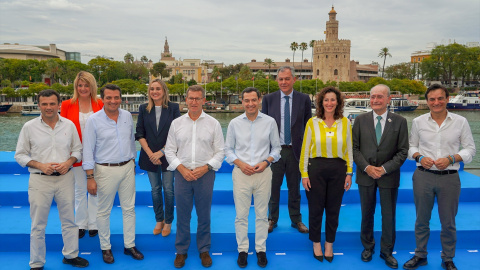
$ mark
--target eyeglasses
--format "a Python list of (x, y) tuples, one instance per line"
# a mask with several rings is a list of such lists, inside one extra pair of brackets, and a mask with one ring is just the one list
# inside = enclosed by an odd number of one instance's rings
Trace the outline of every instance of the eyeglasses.
[(202, 100), (204, 98), (196, 98), (188, 97), (187, 99), (191, 102), (195, 101), (198, 102)]

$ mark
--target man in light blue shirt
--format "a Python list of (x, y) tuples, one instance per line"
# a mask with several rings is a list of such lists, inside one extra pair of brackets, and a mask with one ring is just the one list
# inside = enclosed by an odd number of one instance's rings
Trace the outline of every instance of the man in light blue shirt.
[(268, 203), (270, 198), (272, 173), (270, 164), (279, 160), (281, 149), (277, 125), (273, 118), (260, 112), (261, 95), (257, 88), (249, 87), (242, 92), (242, 104), (246, 112), (232, 120), (228, 127), (225, 148), (227, 163), (236, 165), (232, 172), (233, 184), (233, 190), (236, 213), (235, 228), (239, 254), (237, 264), (242, 268), (246, 266), (249, 247), (248, 232), (248, 219), (252, 194), (254, 198), (256, 221), (255, 248), (257, 255), (257, 264), (261, 267), (265, 267), (268, 262), (266, 256), (266, 241), (268, 234)]
[(109, 84), (101, 89), (101, 95), (104, 105), (103, 109), (97, 112), (88, 118), (83, 136), (84, 151), (83, 156), (83, 167), (87, 175), (87, 187), (89, 194), (98, 195), (98, 206), (97, 219), (101, 249), (104, 262), (110, 264), (114, 262), (110, 241), (110, 215), (115, 195), (118, 191), (123, 217), (124, 247), (124, 254), (129, 255), (138, 260), (142, 260), (144, 256), (135, 246), (135, 162), (136, 152), (133, 121), (131, 114), (127, 111), (119, 109), (121, 102), (121, 89), (115, 85)]

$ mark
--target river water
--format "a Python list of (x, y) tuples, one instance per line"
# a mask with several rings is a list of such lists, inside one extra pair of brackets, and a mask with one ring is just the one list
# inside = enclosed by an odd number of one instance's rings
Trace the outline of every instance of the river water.
[[(16, 144), (19, 133), (24, 123), (31, 119), (35, 118), (35, 116), (23, 116), (19, 114), (9, 114), (5, 115), (0, 115), (0, 151), (15, 151)], [(480, 111), (455, 111), (454, 113), (460, 114), (468, 119), (473, 135), (477, 150), (477, 153), (480, 148)], [(210, 114), (219, 121), (222, 127), (225, 137), (226, 133), (229, 121), (241, 113), (214, 113)], [(412, 120), (418, 116), (428, 112), (425, 110), (416, 110), (412, 112), (398, 112), (406, 118), (410, 129)], [(466, 164), (465, 168), (470, 169), (480, 169), (480, 155), (476, 154), (471, 164)], [(136, 124), (137, 117), (136, 115), (132, 116)], [(137, 148), (139, 151), (140, 147), (137, 141)]]

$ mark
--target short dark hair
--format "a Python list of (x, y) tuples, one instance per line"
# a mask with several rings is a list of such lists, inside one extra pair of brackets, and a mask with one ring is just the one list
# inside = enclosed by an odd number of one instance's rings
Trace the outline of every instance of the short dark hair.
[(191, 90), (191, 92), (200, 92), (202, 93), (202, 97), (205, 98), (206, 95), (205, 90), (201, 85), (192, 85), (187, 88), (186, 95), (188, 98), (188, 94)]
[(439, 84), (433, 84), (429, 87), (428, 87), (426, 92), (425, 93), (425, 99), (428, 100), (428, 94), (432, 91), (440, 89), (444, 91), (447, 99), (449, 98), (449, 93), (447, 88)]
[(260, 99), (261, 98), (261, 94), (259, 90), (256, 88), (252, 87), (248, 87), (244, 89), (241, 94), (241, 99), (243, 99), (245, 93), (249, 93), (253, 92), (257, 93), (257, 97)]
[(324, 100), (326, 94), (329, 93), (333, 93), (336, 95), (337, 101), (337, 105), (335, 109), (334, 116), (334, 120), (341, 119), (343, 116), (344, 98), (341, 92), (336, 88), (332, 86), (330, 86), (322, 89), (316, 96), (316, 116), (321, 119), (325, 119), (325, 114), (323, 104), (323, 98)]
[(108, 84), (106, 85), (100, 89), (100, 94), (102, 99), (104, 99), (105, 94), (104, 93), (105, 89), (111, 90), (115, 90), (119, 91), (120, 95), (120, 99), (122, 97), (122, 93), (120, 87), (114, 84)]
[(49, 97), (53, 95), (54, 95), (58, 98), (57, 99), (59, 105), (61, 103), (61, 99), (59, 93), (52, 89), (45, 89), (47, 90), (43, 90), (38, 93), (38, 99), (40, 102), (40, 97)]

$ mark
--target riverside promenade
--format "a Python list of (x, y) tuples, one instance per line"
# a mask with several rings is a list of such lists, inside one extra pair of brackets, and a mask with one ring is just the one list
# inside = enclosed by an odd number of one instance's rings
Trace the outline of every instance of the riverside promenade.
[[(277, 229), (269, 235), (267, 242), (268, 269), (385, 269), (389, 269), (380, 258), (378, 246), (372, 262), (365, 263), (360, 260), (360, 254), (363, 249), (360, 240), (360, 221), (361, 215), (357, 185), (353, 184), (352, 189), (345, 193), (341, 210), (337, 238), (334, 246), (335, 258), (332, 263), (316, 261), (312, 255), (312, 244), (307, 235), (298, 233), (296, 229), (290, 227), (287, 205), (287, 188), (283, 185), (281, 196), (280, 218)], [(103, 262), (98, 238), (86, 236), (79, 240), (81, 256), (90, 261), (89, 269), (174, 269), (176, 222), (174, 219), (171, 236), (153, 236), (152, 231), (155, 223), (148, 177), (144, 170), (136, 170), (136, 245), (145, 254), (144, 261), (137, 261), (123, 254), (122, 214), (117, 198), (111, 215), (112, 250), (115, 257), (115, 264), (108, 265)], [(21, 168), (14, 160), (14, 152), (0, 152), (0, 224), (0, 269), (28, 269), (30, 223), (28, 197), (28, 172), (26, 168)], [(231, 173), (232, 167), (225, 162), (216, 177), (212, 209), (212, 242), (211, 251), (213, 262), (211, 269), (238, 269), (236, 262), (237, 257), (234, 222), (235, 218)], [(457, 223), (457, 252), (454, 261), (459, 269), (479, 269), (480, 252), (480, 177), (462, 170), (460, 174), (462, 185)], [(403, 166), (397, 206), (397, 241), (395, 247), (395, 254), (400, 266), (411, 257), (415, 247), (414, 229), (415, 215), (411, 178), (416, 164), (408, 160)], [(57, 207), (53, 203), (46, 230), (47, 258), (45, 269), (72, 269), (71, 266), (62, 264), (62, 240)], [(436, 206), (432, 213), (428, 265), (420, 269), (440, 269), (440, 225)], [(195, 234), (197, 224), (195, 211), (193, 211), (191, 226), (193, 232), (191, 245), (184, 269), (203, 269), (196, 249)], [(254, 211), (251, 207), (249, 223), (250, 251), (248, 269), (258, 269), (254, 248)], [(305, 193), (302, 187), (302, 213), (304, 222), (308, 225), (308, 207)], [(375, 238), (380, 242), (381, 222), (380, 211), (376, 212), (375, 219)]]

